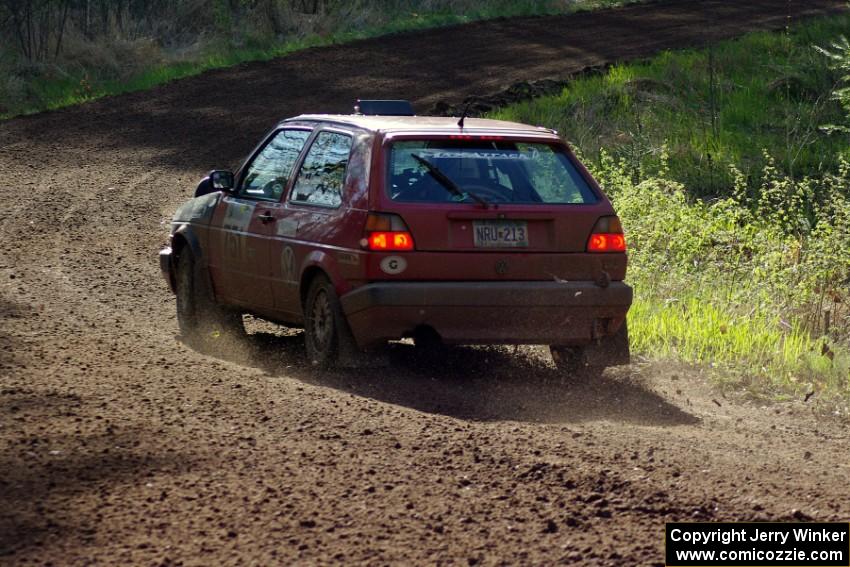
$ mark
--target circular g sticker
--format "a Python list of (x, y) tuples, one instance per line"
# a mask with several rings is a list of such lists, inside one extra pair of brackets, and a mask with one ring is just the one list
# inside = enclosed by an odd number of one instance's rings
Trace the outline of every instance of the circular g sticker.
[(388, 274), (394, 275), (402, 273), (407, 267), (407, 263), (404, 258), (397, 256), (390, 256), (383, 259), (380, 264), (381, 270)]

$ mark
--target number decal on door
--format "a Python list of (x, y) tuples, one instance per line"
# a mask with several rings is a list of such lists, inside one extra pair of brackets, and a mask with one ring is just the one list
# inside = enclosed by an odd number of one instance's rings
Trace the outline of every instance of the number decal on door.
[(236, 260), (244, 260), (248, 258), (247, 240), (243, 234), (249, 227), (254, 211), (255, 203), (249, 203), (228, 201), (225, 216), (222, 225), (223, 247), (224, 257)]

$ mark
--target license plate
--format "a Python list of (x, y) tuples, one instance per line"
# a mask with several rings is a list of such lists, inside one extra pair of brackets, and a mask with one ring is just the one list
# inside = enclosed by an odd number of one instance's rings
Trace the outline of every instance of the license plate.
[(492, 221), (473, 221), (474, 241), (474, 247), (529, 247), (527, 221), (499, 220)]

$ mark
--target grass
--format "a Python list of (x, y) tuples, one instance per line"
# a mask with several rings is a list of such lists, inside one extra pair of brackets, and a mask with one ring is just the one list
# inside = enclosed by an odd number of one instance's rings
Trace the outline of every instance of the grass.
[(629, 320), (633, 351), (660, 359), (671, 359), (712, 367), (719, 382), (735, 387), (744, 387), (751, 395), (797, 400), (813, 390), (823, 398), (845, 397), (847, 393), (848, 356), (844, 352), (835, 360), (821, 354), (824, 343), (799, 327), (792, 327), (778, 316), (759, 312), (756, 317), (705, 302), (701, 294), (691, 289), (689, 295), (663, 301), (639, 297), (631, 309)]
[[(279, 40), (274, 38), (248, 35), (235, 42), (222, 40), (212, 41), (196, 55), (182, 56), (176, 60), (160, 62), (137, 71), (127, 76), (119, 76), (100, 68), (81, 68), (72, 62), (59, 72), (49, 68), (45, 72), (27, 73), (26, 84), (26, 96), (4, 96), (0, 89), (0, 120), (78, 104), (107, 96), (148, 89), (174, 80), (199, 74), (208, 70), (229, 67), (245, 62), (270, 60), (309, 48), (339, 44), (391, 34), (466, 23), (503, 17), (540, 16), (612, 7), (646, 0), (579, 0), (554, 8), (555, 4), (526, 0), (509, 2), (501, 1), (485, 3), (479, 9), (460, 14), (447, 11), (397, 13), (386, 23), (367, 26), (361, 29), (340, 29), (329, 34), (319, 35), (315, 34), (304, 38)], [(9, 110), (2, 112), (4, 106)]]
[(811, 233), (788, 233), (774, 215), (754, 213), (734, 197), (707, 202), (690, 198), (678, 182), (656, 177), (635, 184), (621, 162), (608, 162), (603, 168), (614, 168), (617, 178), (613, 180), (610, 169), (597, 170), (598, 177), (605, 179), (614, 204), (624, 223), (630, 247), (630, 282), (636, 290), (636, 300), (628, 318), (633, 352), (655, 359), (671, 359), (712, 367), (719, 384), (741, 389), (756, 397), (801, 398), (814, 391), (820, 400), (846, 400), (850, 395), (850, 350), (846, 347), (850, 326), (850, 313), (847, 309), (850, 258), (836, 251), (850, 248), (850, 225), (843, 221), (850, 214), (849, 175), (833, 176), (823, 182), (805, 181), (830, 194), (835, 211), (823, 212)]
[(646, 176), (660, 172), (661, 146), (666, 146), (672, 178), (684, 183), (695, 196), (717, 196), (733, 184), (728, 166), (733, 163), (750, 181), (752, 186), (758, 186), (765, 162), (763, 149), (774, 158), (782, 172), (795, 177), (834, 171), (841, 157), (850, 157), (846, 136), (825, 133), (819, 126), (843, 120), (843, 109), (831, 96), (839, 78), (813, 46), (828, 44), (841, 34), (850, 34), (850, 15), (836, 15), (797, 26), (785, 33), (753, 33), (736, 40), (720, 42), (709, 49), (667, 52), (644, 62), (618, 64), (602, 73), (574, 80), (560, 95), (523, 103), (496, 112), (495, 117), (555, 127), (578, 146), (588, 159), (598, 161), (602, 147), (617, 159), (622, 158)]

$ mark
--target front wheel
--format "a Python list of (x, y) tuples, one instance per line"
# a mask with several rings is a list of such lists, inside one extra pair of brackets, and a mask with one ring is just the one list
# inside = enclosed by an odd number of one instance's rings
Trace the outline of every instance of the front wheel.
[(183, 249), (177, 258), (176, 273), (176, 296), (178, 325), (182, 336), (189, 343), (204, 346), (224, 337), (231, 338), (244, 334), (244, 328), (240, 314), (225, 310), (212, 300), (207, 281), (196, 267), (193, 255), (189, 249)]

